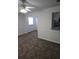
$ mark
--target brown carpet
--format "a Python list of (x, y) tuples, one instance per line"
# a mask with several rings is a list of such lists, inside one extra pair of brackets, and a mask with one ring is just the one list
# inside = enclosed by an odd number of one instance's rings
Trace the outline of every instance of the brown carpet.
[(18, 59), (60, 59), (60, 45), (52, 42), (47, 41), (42, 39), (38, 39), (37, 36), (37, 31), (34, 31), (27, 34), (24, 34), (18, 37)]

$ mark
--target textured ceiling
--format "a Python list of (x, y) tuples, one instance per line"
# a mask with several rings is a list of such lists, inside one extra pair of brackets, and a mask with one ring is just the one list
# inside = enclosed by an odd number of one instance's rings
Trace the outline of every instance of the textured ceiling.
[(52, 6), (57, 4), (56, 0), (27, 0), (29, 3), (38, 7), (47, 7)]
[[(28, 6), (32, 6), (36, 8), (33, 9), (33, 11), (36, 10), (34, 11), (38, 10), (50, 7), (54, 6), (59, 5), (59, 1), (58, 3), (57, 0), (27, 0), (28, 4)], [(19, 8), (21, 4), (20, 0), (18, 2), (18, 3)]]

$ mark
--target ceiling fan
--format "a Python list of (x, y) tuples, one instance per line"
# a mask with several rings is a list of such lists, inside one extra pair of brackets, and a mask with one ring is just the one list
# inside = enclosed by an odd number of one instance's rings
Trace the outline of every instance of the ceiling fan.
[(31, 12), (32, 11), (29, 9), (34, 8), (36, 7), (28, 6), (29, 2), (28, 4), (27, 0), (20, 0), (21, 3), (20, 8), (20, 12), (23, 13)]

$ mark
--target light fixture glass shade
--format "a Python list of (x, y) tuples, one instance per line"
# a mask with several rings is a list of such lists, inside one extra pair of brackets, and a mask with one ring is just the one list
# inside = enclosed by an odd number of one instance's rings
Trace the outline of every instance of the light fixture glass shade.
[(21, 9), (20, 12), (23, 13), (27, 13), (29, 11), (24, 10), (26, 9)]

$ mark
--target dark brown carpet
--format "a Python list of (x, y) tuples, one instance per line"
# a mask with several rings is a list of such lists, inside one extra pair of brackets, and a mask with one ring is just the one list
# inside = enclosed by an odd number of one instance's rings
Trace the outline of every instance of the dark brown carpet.
[(60, 45), (55, 43), (44, 40), (40, 39), (37, 38), (37, 33), (38, 32), (34, 31), (27, 34), (24, 34), (18, 37), (18, 59), (60, 59)]

